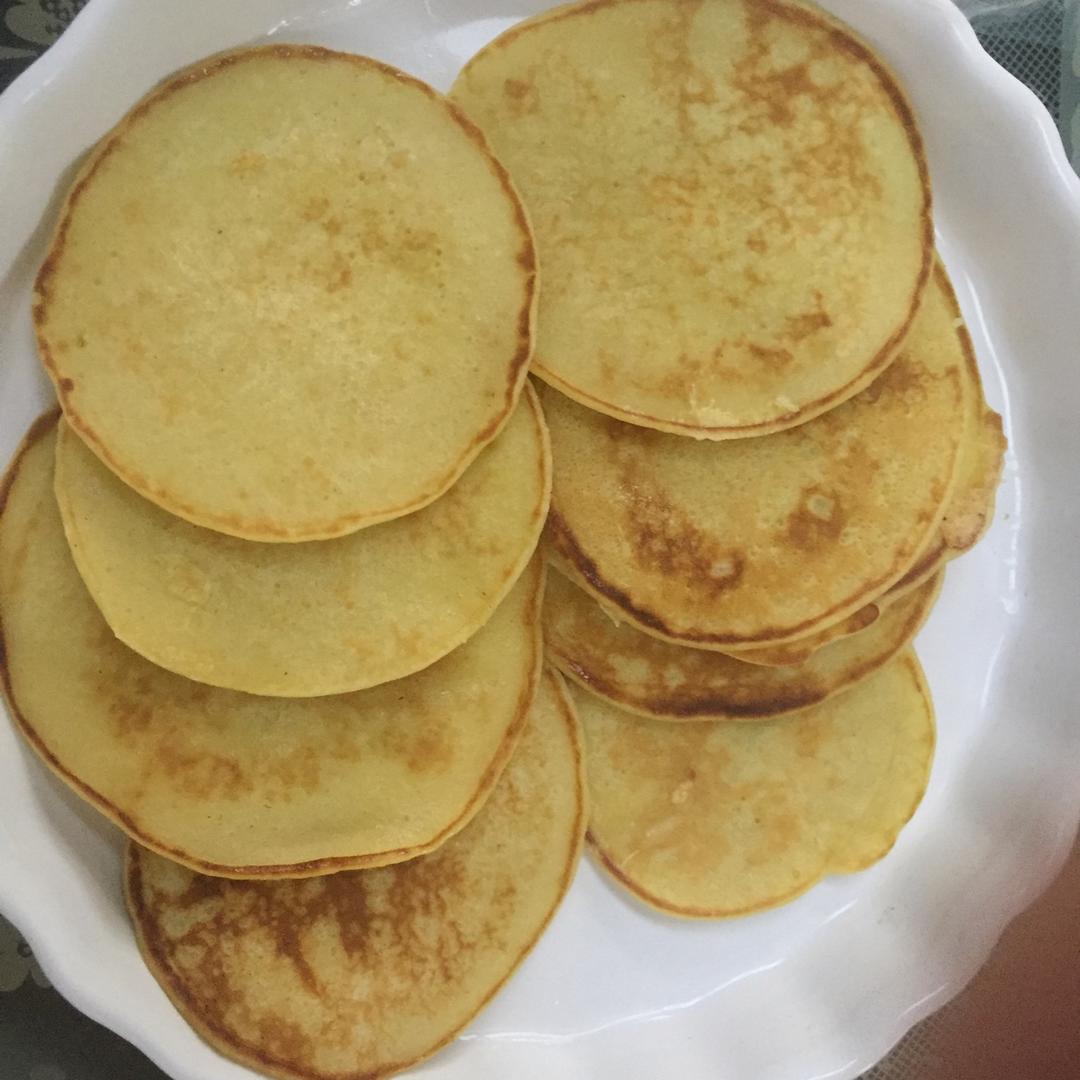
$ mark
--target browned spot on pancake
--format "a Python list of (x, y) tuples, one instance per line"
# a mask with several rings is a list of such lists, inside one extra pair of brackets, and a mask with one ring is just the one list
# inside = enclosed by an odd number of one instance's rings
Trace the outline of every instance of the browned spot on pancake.
[(817, 296), (819, 307), (815, 311), (787, 317), (785, 321), (787, 326), (787, 334), (794, 341), (798, 343), (818, 331), (833, 326), (833, 320), (827, 311), (823, 310), (820, 306), (822, 299), (820, 292)]
[(182, 909), (186, 909), (213, 898), (217, 895), (219, 891), (217, 879), (202, 874), (192, 874), (189, 882), (176, 901), (177, 905)]
[[(95, 670), (89, 677), (95, 686), (94, 695), (107, 700), (110, 696), (109, 717), (114, 733), (119, 740), (126, 740), (145, 732), (154, 720), (155, 711), (153, 706), (157, 700), (155, 675), (146, 669), (122, 686), (117, 686), (112, 682), (113, 674)], [(99, 647), (105, 652), (115, 650), (115, 638), (106, 624), (102, 621)]]
[(109, 718), (118, 737), (127, 738), (144, 733), (153, 721), (153, 709), (148, 703), (117, 698), (108, 707)]
[(254, 783), (236, 761), (221, 754), (189, 746), (183, 735), (174, 731), (159, 740), (156, 746), (156, 765), (159, 776), (177, 790), (197, 798), (236, 798), (253, 790)]
[(607, 385), (612, 386), (616, 385), (617, 369), (612, 355), (606, 352), (601, 352), (599, 359), (599, 367), (601, 379)]
[(294, 790), (310, 794), (318, 790), (320, 775), (320, 763), (323, 756), (308, 744), (290, 749), (284, 756), (276, 758), (268, 764), (266, 770), (267, 778), (275, 781), (273, 789), (285, 801), (289, 801)]
[(586, 581), (602, 595), (612, 601), (617, 606), (633, 614), (642, 624), (662, 633), (669, 633), (668, 628), (661, 618), (649, 610), (634, 604), (631, 598), (627, 593), (604, 578), (595, 562), (584, 550), (563, 517), (553, 506), (550, 511), (545, 530), (545, 535), (554, 551), (566, 560), (567, 564), (579, 572)]
[(690, 521), (660, 492), (644, 492), (640, 487), (633, 490), (627, 504), (625, 519), (632, 549), (631, 556), (642, 569), (660, 572), (715, 595), (736, 587), (743, 573), (744, 559), (741, 552), (724, 548)]
[(69, 394), (75, 389), (75, 384), (73, 380), (67, 376), (59, 380), (59, 389), (65, 394)]
[(799, 757), (805, 759), (813, 759), (819, 754), (827, 732), (825, 724), (818, 722), (814, 723), (804, 720), (797, 728), (797, 745), (796, 752)]
[(765, 347), (750, 342), (746, 347), (754, 359), (767, 367), (774, 369), (784, 369), (794, 360), (794, 356), (790, 350), (785, 348)]
[(779, 126), (789, 126), (794, 122), (798, 95), (820, 95), (823, 91), (810, 80), (807, 64), (803, 63), (778, 72), (767, 69), (767, 47), (760, 52), (735, 63), (736, 77), (733, 82), (747, 97), (764, 107), (769, 123)]
[[(925, 399), (927, 381), (935, 377), (922, 365), (914, 361), (906, 354), (901, 354), (863, 393), (867, 401), (875, 403), (885, 394), (894, 395), (916, 403)], [(950, 368), (946, 376), (955, 377), (959, 384), (959, 373)]]
[(709, 372), (722, 365), (707, 365), (702, 358), (692, 356), (683, 351), (677, 359), (676, 365), (661, 378), (652, 382), (655, 388), (663, 393), (681, 398), (687, 396), (690, 387)]
[[(805, 61), (776, 72), (774, 67), (767, 33), (751, 19), (750, 48), (736, 63), (733, 84), (745, 96), (745, 113), (735, 126), (744, 133), (754, 137), (769, 129), (793, 125), (803, 99), (812, 98), (825, 126), (825, 133), (817, 143), (802, 143), (791, 159), (790, 168), (805, 176), (800, 198), (827, 213), (844, 213), (851, 208), (851, 199), (865, 189), (877, 196), (882, 192), (879, 178), (865, 166), (861, 149), (853, 134), (859, 114), (872, 104), (859, 83), (843, 79), (826, 86), (813, 80), (809, 62)], [(827, 35), (814, 35), (813, 56), (827, 55)]]
[(773, 77), (773, 81), (790, 99), (799, 95), (816, 96), (821, 92), (822, 88), (811, 78), (809, 66), (805, 61), (791, 66), (776, 73)]
[(438, 241), (437, 234), (429, 230), (422, 230), (406, 227), (401, 238), (401, 245), (406, 251), (415, 252), (423, 252), (429, 255), (437, 253)]
[(407, 760), (408, 768), (417, 773), (445, 770), (453, 761), (453, 748), (440, 728), (426, 730), (413, 740)]
[(698, 202), (696, 195), (701, 191), (702, 185), (700, 178), (692, 173), (688, 172), (681, 175), (667, 174), (657, 174), (651, 177), (646, 186), (647, 193), (654, 203), (694, 209)]
[[(624, 372), (621, 377), (633, 385), (682, 399), (687, 397), (696, 382), (705, 380), (710, 381), (721, 378), (731, 383), (744, 383), (750, 375), (747, 371), (724, 362), (724, 345), (718, 345), (709, 356), (695, 356), (685, 352), (680, 353), (674, 366), (658, 379), (645, 380), (636, 378), (633, 372)], [(636, 429), (642, 433), (649, 429)]]
[(185, 689), (187, 689), (187, 698), (189, 702), (196, 704), (206, 703), (214, 691), (214, 688), (200, 683), (193, 683)]
[(758, 254), (763, 254), (768, 248), (767, 238), (763, 229), (756, 229), (748, 234), (746, 241), (746, 245), (749, 249)]
[[(301, 927), (291, 920), (278, 919), (272, 926), (277, 948), (277, 953), (288, 960), (305, 988), (313, 995), (318, 995), (320, 988), (317, 978), (310, 964), (304, 955), (301, 938)], [(287, 1037), (291, 1040), (292, 1045), (297, 1045), (295, 1038), (301, 1032), (297, 1026), (294, 1032), (290, 1032)], [(280, 1033), (280, 1026), (275, 1018), (274, 1026)]]
[(711, 76), (695, 64), (691, 55), (690, 40), (694, 21), (703, 4), (703, 0), (684, 0), (675, 6), (670, 16), (650, 39), (648, 45), (652, 69), (650, 76), (653, 88), (659, 95), (671, 98), (677, 110), (678, 126), (684, 137), (693, 135), (694, 120), (692, 106), (716, 104), (717, 98), (716, 86)]
[(521, 79), (509, 78), (504, 81), (504, 93), (511, 105), (512, 111), (517, 115), (535, 112), (539, 106), (538, 92), (535, 83)]
[(301, 215), (305, 221), (313, 222), (323, 217), (328, 211), (330, 207), (330, 201), (324, 196), (311, 196), (304, 205), (301, 211)]
[(352, 269), (345, 259), (335, 252), (333, 257), (329, 280), (326, 286), (327, 291), (333, 293), (349, 285), (352, 280)]
[[(747, 3), (744, 8), (748, 42), (747, 52), (737, 60), (731, 82), (748, 100), (758, 106), (769, 123), (776, 126), (788, 126), (794, 121), (797, 98), (808, 95), (820, 99), (826, 91), (811, 79), (808, 62), (797, 63), (777, 72), (770, 57), (769, 25), (775, 20), (785, 21), (792, 9), (785, 6), (762, 3)], [(802, 20), (812, 32), (820, 30), (817, 18)]]
[(161, 398), (161, 411), (163, 422), (167, 425), (175, 424), (185, 410), (186, 402), (173, 392), (164, 392)]
[(229, 162), (228, 171), (237, 176), (245, 176), (259, 171), (265, 167), (267, 159), (264, 154), (254, 151), (243, 151)]
[(262, 1019), (258, 1022), (259, 1032), (259, 1045), (272, 1055), (286, 1061), (310, 1060), (313, 1054), (313, 1040), (303, 1033), (302, 1029), (295, 1021), (279, 1015)]
[(787, 518), (786, 536), (792, 544), (800, 548), (808, 549), (830, 544), (838, 539), (846, 523), (846, 516), (839, 498), (834, 492), (827, 492), (814, 486), (803, 490), (799, 505)]
[(322, 222), (322, 227), (327, 234), (332, 237), (337, 236), (342, 230), (343, 224), (338, 217), (333, 216)]

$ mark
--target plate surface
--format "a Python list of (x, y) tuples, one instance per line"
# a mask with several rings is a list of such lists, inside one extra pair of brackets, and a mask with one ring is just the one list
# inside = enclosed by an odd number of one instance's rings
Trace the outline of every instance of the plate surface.
[[(417, 1073), (449, 1080), (483, 1077), (756, 1080), (844, 1080), (869, 1067), (912, 1025), (965, 985), (1011, 918), (1039, 894), (1063, 859), (1080, 817), (1080, 683), (1076, 542), (1080, 535), (1080, 190), (1052, 124), (1032, 94), (988, 59), (949, 0), (826, 0), (878, 47), (904, 80), (922, 122), (930, 156), (939, 240), (975, 340), (990, 402), (1005, 413), (1011, 448), (993, 530), (979, 548), (950, 569), (940, 603), (918, 643), (939, 712), (939, 749), (928, 797), (889, 858), (863, 875), (828, 880), (788, 907), (732, 923), (705, 925), (666, 920), (628, 902), (585, 865), (549, 933), (507, 989), (457, 1043)], [(9, 457), (27, 425), (51, 396), (34, 358), (27, 297), (65, 183), (78, 157), (155, 82), (184, 63), (231, 46), (268, 39), (309, 42), (374, 55), (446, 88), (465, 59), (500, 30), (548, 5), (532, 0), (146, 0), (92, 0), (61, 40), (0, 97), (0, 456)], [(6, 724), (0, 724), (0, 910), (21, 928), (55, 985), (80, 1009), (134, 1042), (177, 1080), (240, 1080), (253, 1074), (216, 1056), (181, 1021), (140, 961), (122, 905), (119, 879), (120, 837), (48, 775)]]

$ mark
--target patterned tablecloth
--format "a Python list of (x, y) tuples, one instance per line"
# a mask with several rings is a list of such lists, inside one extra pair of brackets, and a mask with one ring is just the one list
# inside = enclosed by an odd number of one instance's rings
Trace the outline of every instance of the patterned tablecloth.
[[(166, 1080), (165, 1075), (130, 1045), (78, 1013), (54, 991), (15, 928), (0, 918), (0, 1080)], [(1072, 954), (1066, 973), (1067, 985), (1055, 984), (1055, 997), (1066, 996), (1066, 1016), (1076, 1018), (1080, 1010), (1080, 846), (1070, 868), (1050, 897), (1014, 928), (980, 981), (956, 1002), (914, 1029), (889, 1057), (864, 1076), (863, 1080), (969, 1080), (975, 1080), (973, 1064), (958, 1069), (955, 1057), (969, 1027), (976, 1031), (1006, 991), (994, 987), (1014, 985), (1024, 972), (1018, 968), (1046, 936)], [(959, 0), (989, 53), (1035, 90), (1057, 122), (1074, 166), (1080, 167), (1080, 0)], [(8, 84), (54, 42), (87, 0), (0, 0), (0, 90)], [(1049, 1063), (1036, 1072), (1015, 1073), (1000, 1057), (979, 1068), (978, 1079), (1023, 1080), (1076, 1080), (1080, 1075), (1080, 1037), (1067, 1045), (1059, 1039), (1055, 1059), (1065, 1062), (1062, 1073)], [(18, 147), (3, 147), (4, 153), (18, 153)]]

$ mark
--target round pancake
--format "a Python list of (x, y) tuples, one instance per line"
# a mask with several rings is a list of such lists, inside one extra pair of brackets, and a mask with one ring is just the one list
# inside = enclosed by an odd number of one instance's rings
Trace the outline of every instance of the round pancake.
[(445, 495), (419, 512), (333, 540), (286, 545), (254, 543), (195, 526), (160, 509), (121, 483), (62, 422), (57, 445), (56, 492), (70, 549), (83, 580), (114, 633), (131, 648), (161, 666), (201, 682), (257, 694), (296, 697), (353, 691), (412, 674), (444, 656), (484, 625), (527, 564), (542, 530), (550, 493), (550, 455), (542, 413), (530, 387), (507, 426)]
[(582, 752), (576, 722), (564, 694), (550, 674), (544, 678), (518, 748), (486, 804), (469, 825), (436, 852), (393, 867), (337, 874), (311, 881), (240, 882), (202, 876), (131, 845), (126, 868), (126, 897), (141, 949), (149, 967), (186, 1020), (218, 1051), (267, 1075), (295, 1080), (371, 1080), (409, 1067), (448, 1043), (498, 991), (545, 929), (570, 884), (580, 856), (586, 811)]
[(220, 55), (187, 69), (154, 90), (95, 148), (70, 191), (36, 286), (34, 312), (39, 350), (72, 427), (122, 480), (168, 511), (197, 524), (255, 541), (328, 539), (417, 510), (444, 493), (511, 415), (530, 359), (535, 286), (535, 256), (525, 213), (503, 168), (459, 109), (428, 86), (377, 61), (303, 45), (275, 45)]
[(676, 721), (741, 720), (758, 721), (796, 712), (840, 694), (882, 667), (912, 640), (927, 617), (938, 594), (942, 579), (941, 574), (889, 607), (870, 628), (818, 650), (806, 663), (796, 667), (772, 668), (747, 664), (718, 652), (682, 647), (645, 635), (627, 623), (616, 623), (603, 608), (558, 572), (550, 572), (545, 593), (544, 632), (547, 658), (568, 677), (612, 704), (649, 718)]
[(0, 526), (0, 625), (4, 686), (13, 720), (34, 750), (74, 790), (142, 844), (206, 873), (243, 877), (303, 876), (401, 861), (437, 847), (467, 822), (486, 798), (512, 751), (536, 688), (542, 651), (539, 623), (543, 570), (535, 559), (489, 621), (472, 639), (436, 664), (408, 678), (352, 694), (302, 699), (257, 697), (196, 683), (158, 668), (117, 641), (94, 604), (71, 561), (52, 489), (54, 422), (38, 424), (11, 471)]
[(854, 399), (801, 426), (766, 437), (721, 443), (701, 442), (626, 424), (584, 408), (547, 387), (541, 395), (551, 435), (554, 466), (552, 507), (548, 527), (550, 547), (594, 596), (614, 607), (639, 629), (677, 643), (722, 650), (788, 642), (841, 620), (881, 594), (907, 572), (939, 526), (955, 484), (958, 451), (966, 436), (964, 356), (957, 328), (955, 300), (943, 274), (936, 275), (899, 357), (878, 380)]
[(830, 642), (859, 631), (871, 624), (888, 605), (916, 590), (940, 572), (948, 561), (971, 549), (987, 530), (993, 517), (996, 493), (1000, 480), (1006, 446), (1001, 417), (986, 403), (974, 350), (966, 331), (962, 329), (960, 335), (965, 350), (970, 389), (967, 399), (970, 432), (958, 451), (956, 484), (940, 527), (906, 574), (879, 598), (848, 617), (816, 633), (782, 645), (750, 650), (732, 651), (731, 655), (745, 662), (775, 666), (803, 663), (817, 650)]
[(554, 10), (510, 29), (469, 61), (450, 93), (484, 130), (528, 205), (544, 275), (533, 370), (559, 390), (593, 409), (645, 427), (712, 439), (764, 434), (804, 422), (862, 390), (892, 359), (912, 320), (929, 272), (932, 248), (931, 196), (923, 146), (911, 109), (897, 83), (867, 44), (816, 7), (786, 0), (597, 0)]
[(909, 650), (850, 691), (795, 716), (760, 724), (675, 724), (638, 718), (579, 690), (573, 695), (585, 735), (590, 795), (589, 841), (605, 870), (635, 897), (665, 912), (686, 917), (717, 918), (746, 914), (790, 901), (827, 875), (860, 871), (885, 856), (921, 801), (929, 776), (935, 740), (932, 702), (915, 654)]

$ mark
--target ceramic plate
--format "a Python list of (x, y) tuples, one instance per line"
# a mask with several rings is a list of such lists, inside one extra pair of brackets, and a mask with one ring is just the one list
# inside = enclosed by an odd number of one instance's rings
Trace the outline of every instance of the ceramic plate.
[[(1080, 816), (1080, 680), (1076, 544), (1080, 531), (1080, 189), (1049, 118), (1031, 94), (990, 60), (949, 0), (828, 0), (826, 5), (871, 39), (901, 75), (917, 108), (929, 148), (940, 244), (974, 337), (990, 401), (1005, 414), (1011, 447), (995, 525), (986, 541), (948, 571), (944, 594), (918, 644), (939, 712), (940, 747), (927, 798), (888, 859), (863, 875), (827, 880), (787, 908), (726, 924), (687, 924), (652, 915), (619, 896), (586, 864), (550, 931), (507, 989), (456, 1044), (418, 1072), (447, 1080), (486, 1078), (817, 1080), (853, 1077), (876, 1061), (906, 1029), (958, 991), (981, 964), (1008, 921), (1040, 892), (1064, 857)], [(528, 0), (92, 0), (61, 40), (0, 97), (0, 449), (5, 459), (50, 395), (35, 361), (29, 313), (29, 286), (72, 164), (147, 89), (175, 68), (226, 47), (268, 39), (308, 42), (375, 55), (445, 89), (465, 59), (496, 33), (546, 5)], [(48, 775), (5, 724), (0, 724), (0, 910), (22, 929), (55, 985), (80, 1009), (135, 1043), (177, 1080), (239, 1080), (251, 1073), (218, 1057), (187, 1028), (141, 963), (120, 901), (120, 837)]]

